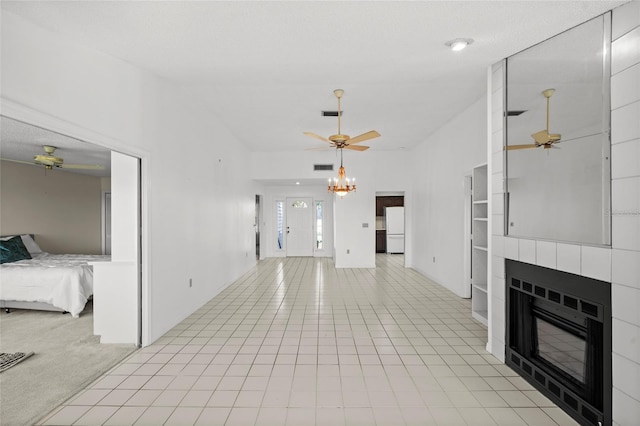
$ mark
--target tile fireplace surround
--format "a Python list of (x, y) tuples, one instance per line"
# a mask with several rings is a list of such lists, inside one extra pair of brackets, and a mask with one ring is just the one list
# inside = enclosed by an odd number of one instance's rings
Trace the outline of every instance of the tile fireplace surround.
[(611, 152), (612, 246), (608, 247), (562, 243), (504, 236), (504, 201), (503, 133), (504, 65), (501, 61), (491, 68), (488, 78), (488, 101), (489, 121), (488, 138), (490, 186), (490, 218), (489, 231), (492, 236), (489, 249), (490, 259), (488, 351), (504, 361), (505, 353), (505, 258), (584, 276), (611, 283), (612, 315), (612, 409), (614, 425), (636, 425), (640, 414), (640, 308), (640, 203), (640, 101), (640, 27), (640, 1), (632, 1), (612, 11), (611, 112)]

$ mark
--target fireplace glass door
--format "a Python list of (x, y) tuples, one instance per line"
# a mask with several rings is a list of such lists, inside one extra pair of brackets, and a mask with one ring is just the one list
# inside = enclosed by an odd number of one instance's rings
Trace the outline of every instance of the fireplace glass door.
[(585, 379), (585, 370), (586, 336), (584, 331), (575, 334), (546, 320), (541, 317), (535, 316), (535, 322), (536, 326), (535, 331), (537, 338), (537, 347), (536, 356), (545, 362), (556, 367), (569, 377), (584, 385)]

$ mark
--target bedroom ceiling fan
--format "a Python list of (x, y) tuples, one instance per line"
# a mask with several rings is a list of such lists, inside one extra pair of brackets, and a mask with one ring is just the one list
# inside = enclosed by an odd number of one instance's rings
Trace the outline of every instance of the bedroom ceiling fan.
[(98, 170), (104, 170), (105, 167), (101, 165), (77, 164), (64, 164), (64, 159), (60, 157), (54, 156), (57, 147), (45, 145), (43, 147), (45, 153), (36, 155), (35, 154), (33, 162), (9, 159), (2, 158), (4, 159), (2, 160), (31, 165), (44, 166), (45, 170), (50, 170), (54, 168), (69, 169)]
[(555, 89), (551, 88), (552, 89), (547, 89), (542, 92), (547, 101), (546, 108), (546, 129), (542, 130), (531, 135), (535, 142), (534, 144), (514, 145), (507, 145), (506, 150), (512, 150), (532, 148), (536, 148), (541, 146), (545, 149), (553, 148), (553, 145), (561, 141), (561, 134), (553, 134), (549, 133), (550, 98), (555, 93)]
[[(354, 145), (380, 136), (380, 135), (375, 129), (352, 138), (349, 135), (341, 134), (341, 106), (340, 101), (345, 91), (341, 89), (337, 89), (333, 92), (338, 100), (338, 111), (337, 115), (338, 119), (338, 133), (330, 136), (326, 138), (311, 132), (304, 132), (305, 135), (315, 138), (328, 143), (333, 147), (340, 149), (347, 149), (359, 151), (363, 151), (369, 149), (369, 146), (358, 145)], [(319, 148), (310, 148), (307, 150), (314, 150)], [(323, 147), (319, 149), (325, 149), (329, 147)]]

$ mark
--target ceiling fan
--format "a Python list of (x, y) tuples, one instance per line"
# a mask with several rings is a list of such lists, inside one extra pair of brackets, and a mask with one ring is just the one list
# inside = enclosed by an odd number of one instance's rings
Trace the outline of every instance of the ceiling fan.
[[(337, 134), (325, 138), (314, 133), (308, 132), (304, 132), (305, 135), (315, 138), (328, 143), (333, 147), (340, 149), (347, 149), (361, 151), (369, 149), (369, 146), (355, 145), (355, 144), (381, 136), (375, 129), (352, 138), (345, 134), (341, 134), (341, 130), (340, 126), (341, 122), (341, 117), (340, 100), (345, 91), (341, 89), (337, 89), (333, 92), (338, 100), (338, 130)], [(308, 148), (311, 150), (318, 149), (316, 148)], [(319, 149), (326, 149), (324, 147)]]
[(542, 147), (546, 149), (552, 148), (554, 144), (561, 141), (561, 134), (553, 134), (549, 133), (549, 123), (550, 101), (551, 96), (555, 93), (555, 89), (551, 88), (552, 89), (547, 89), (542, 92), (543, 96), (547, 99), (546, 112), (546, 129), (542, 130), (531, 135), (535, 142), (534, 144), (514, 145), (507, 145), (506, 150), (512, 150)]
[(69, 169), (98, 170), (104, 170), (105, 167), (101, 165), (69, 164), (64, 164), (63, 158), (54, 156), (57, 147), (45, 145), (43, 147), (45, 153), (43, 154), (35, 155), (33, 162), (9, 159), (3, 158), (3, 160), (8, 161), (25, 164), (44, 166), (45, 170), (50, 170), (54, 168)]

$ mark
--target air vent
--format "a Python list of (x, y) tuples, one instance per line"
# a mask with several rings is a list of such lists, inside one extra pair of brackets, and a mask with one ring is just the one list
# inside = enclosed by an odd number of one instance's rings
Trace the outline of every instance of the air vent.
[(511, 111), (507, 111), (506, 115), (509, 116), (518, 116), (527, 111), (525, 110), (513, 110)]
[(314, 171), (333, 171), (333, 164), (314, 164)]
[(342, 110), (340, 114), (338, 111), (322, 111), (321, 114), (324, 117), (338, 117), (339, 115), (341, 116), (345, 113)]

